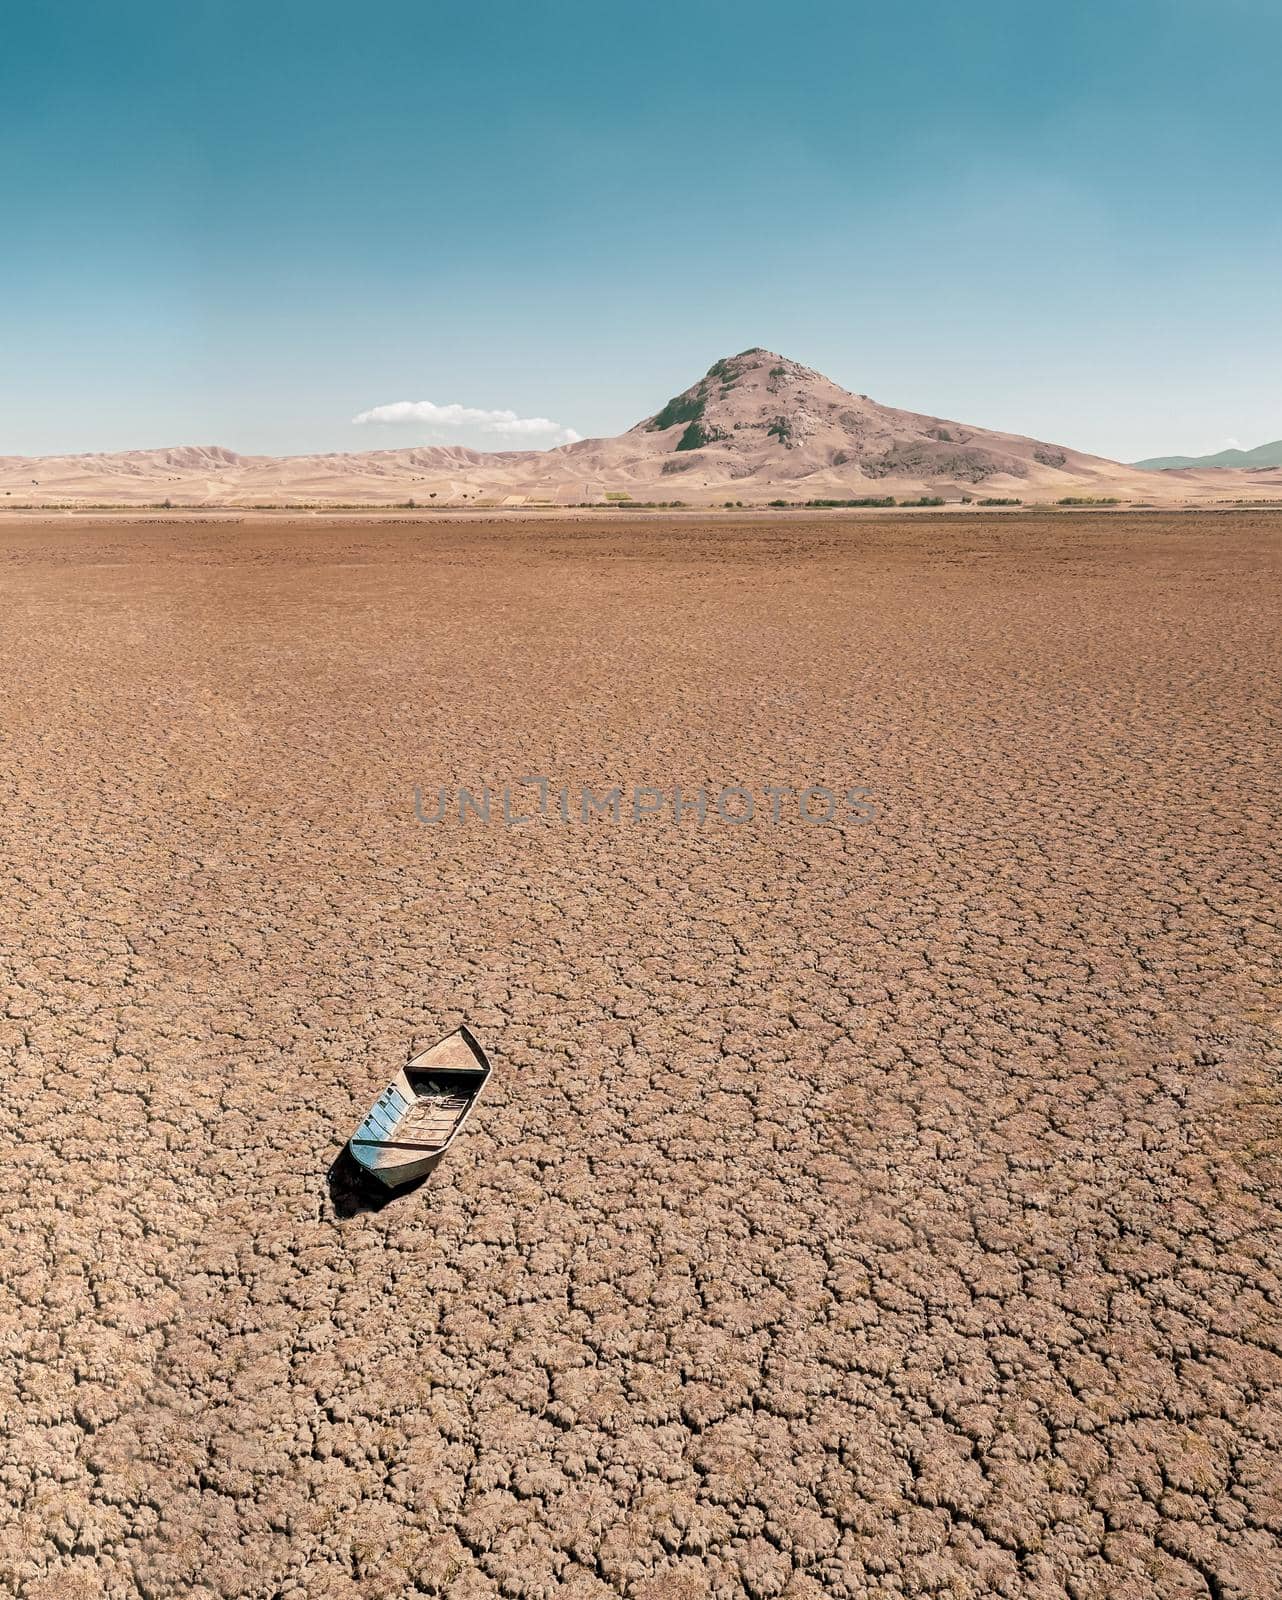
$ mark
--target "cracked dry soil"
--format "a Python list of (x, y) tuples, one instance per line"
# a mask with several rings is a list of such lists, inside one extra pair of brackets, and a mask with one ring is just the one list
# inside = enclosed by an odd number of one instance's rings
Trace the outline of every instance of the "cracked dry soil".
[[(663, 1600), (921, 1595), (1265, 1600), (1282, 1592), (1282, 1330), (1279, 1323), (1278, 519), (1249, 514), (434, 525), (7, 523), (3, 530), (5, 988), (1, 1591), (30, 1600), (427, 1596)], [(532, 771), (577, 784), (867, 784), (881, 810), (875, 825), (639, 823), (417, 824), (412, 786), (494, 783)], [(465, 1019), (493, 1051), (497, 1073), (465, 1136), (427, 1186), (378, 1210), (337, 1213), (324, 1175), (368, 1101), (409, 1053)]]

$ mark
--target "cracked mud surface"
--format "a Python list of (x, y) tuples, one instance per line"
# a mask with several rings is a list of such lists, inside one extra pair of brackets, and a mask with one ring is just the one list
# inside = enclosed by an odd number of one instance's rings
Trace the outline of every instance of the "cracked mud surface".
[[(1279, 1319), (1278, 520), (1246, 515), (482, 526), (6, 526), (1, 529), (5, 940), (0, 1592), (34, 1600), (134, 1597), (635, 1597), (985, 1596), (1266, 1600), (1282, 1591), (1282, 1324)], [(416, 823), (413, 786), (498, 784), (534, 772), (577, 785), (865, 784), (881, 810), (873, 825), (639, 823)], [(370, 1099), (409, 1054), (465, 1019), (493, 1052), (496, 1074), (464, 1137), (428, 1185), (377, 1210), (336, 1211), (325, 1172)]]

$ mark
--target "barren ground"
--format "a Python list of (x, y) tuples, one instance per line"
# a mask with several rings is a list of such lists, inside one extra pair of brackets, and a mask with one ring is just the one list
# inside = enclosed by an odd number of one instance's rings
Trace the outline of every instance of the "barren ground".
[[(0, 1592), (34, 1600), (133, 1597), (771, 1597), (897, 1595), (1266, 1599), (1282, 1590), (1282, 1324), (1279, 1317), (1279, 517), (1250, 514), (489, 526), (1, 525), (5, 920), (3, 1138)], [(325, 1173), (371, 1096), (410, 1053), (466, 1018), (493, 1053), (497, 1074), (466, 1135), (430, 1184), (375, 1211), (334, 1202)], [(411, 794), (534, 774), (577, 786), (866, 785), (881, 811), (874, 823), (643, 821), (419, 824)]]

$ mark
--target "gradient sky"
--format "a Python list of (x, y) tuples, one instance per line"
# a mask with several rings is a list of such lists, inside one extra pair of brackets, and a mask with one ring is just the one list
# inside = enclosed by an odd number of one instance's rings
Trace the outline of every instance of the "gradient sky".
[(1124, 459), (1282, 437), (1282, 124), (1277, 83), (1282, 14), (1277, 0), (1086, 0), (1072, 7), (1025, 0), (920, 1), (909, 8), (855, 0), (652, 0), (643, 7), (571, 0), (341, 4), (328, 0), (44, 0), (8, 10), (0, 59), (0, 453), (38, 453), (199, 442), (274, 453), (387, 446), (444, 438), (496, 448), (510, 441), (477, 425), (352, 423), (354, 414), (405, 400), (513, 412), (597, 435), (621, 431), (697, 378), (716, 357), (763, 344), (887, 403), (1021, 432)]

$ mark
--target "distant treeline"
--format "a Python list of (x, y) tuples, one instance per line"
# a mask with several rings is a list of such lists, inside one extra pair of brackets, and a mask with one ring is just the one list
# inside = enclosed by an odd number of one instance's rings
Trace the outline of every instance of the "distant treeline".
[(849, 499), (818, 498), (800, 502), (777, 499), (768, 502), (770, 507), (792, 509), (875, 508), (912, 507), (933, 507), (942, 506), (947, 503), (942, 497), (928, 496), (897, 501), (893, 496), (869, 496)]

